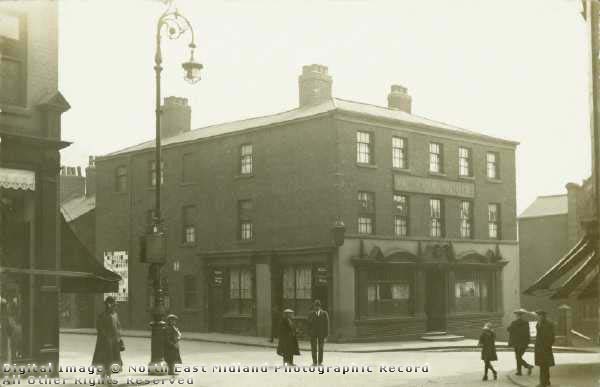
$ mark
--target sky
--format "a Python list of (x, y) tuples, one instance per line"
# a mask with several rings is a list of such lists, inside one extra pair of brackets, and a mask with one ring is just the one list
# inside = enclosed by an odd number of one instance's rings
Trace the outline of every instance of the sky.
[[(192, 22), (197, 42), (197, 57), (204, 66), (202, 80), (193, 86), (184, 81), (180, 64), (188, 59), (189, 35), (164, 43), (163, 96), (187, 97), (192, 108), (192, 128), (293, 109), (298, 105), (297, 78), (304, 64), (325, 64), (333, 78), (333, 96), (385, 106), (390, 84), (406, 85), (412, 97), (414, 114), (495, 136), (520, 142), (517, 153), (517, 207), (520, 214), (537, 196), (565, 193), (566, 182), (580, 182), (591, 174), (588, 85), (588, 44), (579, 1), (573, 0), (337, 0), (235, 1), (175, 0), (178, 10)], [(60, 0), (59, 88), (73, 108), (63, 115), (63, 139), (74, 143), (61, 152), (63, 165), (85, 167), (89, 155), (99, 155), (154, 138), (154, 76), (153, 65), (156, 22), (166, 5), (158, 0)]]

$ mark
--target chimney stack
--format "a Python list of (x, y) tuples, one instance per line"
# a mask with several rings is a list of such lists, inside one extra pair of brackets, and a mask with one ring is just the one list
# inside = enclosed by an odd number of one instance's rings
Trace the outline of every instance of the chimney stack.
[(299, 77), (299, 104), (300, 108), (317, 105), (329, 100), (332, 98), (332, 77), (328, 74), (328, 70), (327, 66), (316, 64), (303, 66), (302, 73)]
[(166, 97), (161, 108), (161, 138), (166, 138), (191, 131), (191, 108), (188, 104), (188, 98), (183, 98), (171, 96), (172, 97)]
[(81, 173), (81, 167), (61, 166), (60, 177), (60, 202), (63, 203), (77, 197), (83, 196), (85, 192), (85, 179)]
[(400, 85), (392, 85), (391, 90), (388, 96), (388, 109), (399, 110), (409, 113), (411, 113), (412, 98), (407, 92), (407, 88)]
[(89, 156), (89, 163), (85, 170), (86, 175), (85, 178), (85, 196), (88, 197), (94, 196), (96, 193), (96, 179), (95, 156)]

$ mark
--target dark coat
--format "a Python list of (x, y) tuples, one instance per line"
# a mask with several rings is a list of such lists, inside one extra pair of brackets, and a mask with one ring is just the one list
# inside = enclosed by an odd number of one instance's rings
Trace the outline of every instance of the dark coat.
[(292, 320), (285, 317), (280, 320), (278, 342), (277, 350), (277, 354), (281, 356), (300, 355), (297, 337), (296, 336), (296, 332), (294, 324)]
[(529, 324), (526, 320), (517, 319), (512, 322), (508, 328), (509, 338), (508, 345), (512, 347), (519, 348), (527, 347), (530, 342), (530, 333)]
[(180, 337), (181, 339), (181, 334), (177, 328), (172, 325), (168, 324), (165, 329), (165, 353), (164, 351), (165, 361), (169, 364), (181, 364), (182, 362), (180, 354), (179, 343)]
[(121, 351), (121, 345), (120, 324), (117, 313), (115, 312), (111, 314), (105, 311), (98, 315), (96, 323), (97, 334), (97, 338), (93, 357), (92, 364), (96, 366), (101, 366), (108, 370), (112, 364), (118, 364), (122, 366)]
[(309, 334), (312, 337), (317, 337), (326, 338), (329, 333), (329, 318), (328, 314), (325, 310), (321, 310), (318, 316), (316, 311), (312, 311), (308, 316)]
[(485, 361), (493, 361), (497, 360), (497, 356), (495, 342), (495, 334), (492, 330), (484, 329), (481, 334), (479, 340), (479, 346), (481, 346), (481, 359)]
[(555, 339), (554, 324), (546, 319), (545, 321), (539, 321), (536, 326), (537, 331), (535, 343), (535, 365), (544, 366), (554, 366), (555, 362), (552, 350), (552, 346)]

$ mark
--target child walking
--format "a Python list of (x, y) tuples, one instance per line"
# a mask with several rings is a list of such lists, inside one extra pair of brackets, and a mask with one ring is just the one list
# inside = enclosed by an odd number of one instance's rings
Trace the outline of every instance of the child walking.
[(481, 346), (481, 358), (484, 362), (484, 375), (482, 379), (484, 381), (488, 381), (488, 370), (492, 371), (494, 380), (497, 380), (497, 372), (492, 366), (491, 362), (497, 360), (497, 356), (495, 344), (495, 334), (492, 328), (492, 324), (488, 321), (484, 326), (481, 334), (479, 340), (479, 346)]

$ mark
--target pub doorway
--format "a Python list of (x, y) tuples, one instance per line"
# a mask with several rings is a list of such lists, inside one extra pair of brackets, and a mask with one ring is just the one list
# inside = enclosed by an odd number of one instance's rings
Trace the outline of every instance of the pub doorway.
[(446, 277), (445, 272), (438, 270), (429, 270), (426, 274), (426, 300), (427, 330), (429, 332), (440, 332), (446, 330), (447, 302), (447, 294)]

